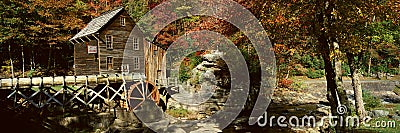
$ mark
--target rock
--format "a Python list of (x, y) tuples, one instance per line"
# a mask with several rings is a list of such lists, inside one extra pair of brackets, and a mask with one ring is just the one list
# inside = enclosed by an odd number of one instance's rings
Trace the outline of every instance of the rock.
[(389, 111), (381, 110), (373, 110), (370, 112), (368, 112), (368, 115), (374, 118), (383, 117), (385, 117), (389, 115)]
[(276, 103), (290, 105), (295, 105), (312, 104), (316, 104), (321, 102), (322, 101), (326, 101), (322, 98), (317, 97), (313, 95), (312, 96), (312, 92), (294, 92), (289, 90), (289, 91), (285, 89), (280, 89), (282, 90), (276, 90), (274, 91), (274, 95), (272, 98), (273, 102)]
[(388, 97), (383, 100), (390, 103), (400, 103), (400, 96), (395, 96), (397, 97)]
[(200, 128), (196, 130), (189, 132), (192, 133), (212, 133), (221, 132), (223, 131), (217, 128), (209, 127), (203, 127), (201, 128)]
[(296, 107), (295, 110), (298, 111), (305, 111), (307, 109), (301, 108)]
[(115, 119), (113, 124), (115, 124), (117, 126), (121, 127), (125, 127), (129, 126), (129, 123), (127, 121), (123, 121), (119, 119)]
[(212, 62), (216, 62), (219, 58), (222, 58), (217, 54), (206, 54), (202, 56), (204, 57), (203, 58), (208, 61)]
[(329, 115), (330, 113), (330, 109), (331, 107), (330, 106), (326, 106), (326, 107), (317, 108), (316, 112), (317, 111), (323, 113), (326, 115)]
[(246, 129), (245, 128), (245, 127), (241, 125), (234, 125), (234, 129), (237, 131)]
[(316, 104), (317, 108), (328, 107), (330, 107), (324, 104)]
[(382, 99), (386, 102), (393, 103), (400, 103), (400, 96), (396, 94), (392, 91), (375, 91), (377, 92), (373, 92), (373, 94)]
[(165, 132), (166, 128), (167, 129), (169, 122), (169, 120), (161, 120), (159, 121), (150, 123), (146, 123), (144, 124), (148, 127), (152, 127), (152, 130), (155, 130), (157, 132)]
[(393, 119), (397, 121), (400, 121), (400, 116), (397, 114), (396, 114), (392, 116), (392, 120)]
[(178, 133), (186, 133), (186, 131), (181, 128), (177, 127), (168, 127), (168, 129), (164, 132)]
[(291, 113), (293, 113), (297, 111), (294, 109), (287, 109), (286, 112)]
[(143, 127), (142, 123), (134, 123), (130, 125), (132, 126), (130, 127), (139, 128)]
[(202, 65), (197, 65), (195, 70), (201, 71), (205, 71), (205, 67)]
[(203, 61), (202, 65), (205, 67), (209, 68), (211, 67), (218, 66), (214, 63), (211, 63), (209, 62)]
[(291, 132), (296, 133), (320, 133), (319, 130), (319, 128), (317, 127), (315, 128), (291, 128)]
[(382, 79), (383, 78), (385, 74), (380, 72), (377, 73), (377, 78), (380, 79)]
[(65, 118), (60, 121), (59, 120), (59, 124), (65, 127), (67, 127), (73, 123), (77, 123), (79, 120), (79, 118), (77, 117), (67, 117)]
[(232, 124), (239, 125), (245, 123), (250, 119), (246, 117), (238, 117), (240, 118), (236, 118), (232, 123)]

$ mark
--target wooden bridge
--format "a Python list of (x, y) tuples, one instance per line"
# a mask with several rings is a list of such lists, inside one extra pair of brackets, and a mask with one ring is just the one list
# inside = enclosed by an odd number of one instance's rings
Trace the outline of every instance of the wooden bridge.
[(101, 109), (107, 106), (115, 108), (117, 106), (127, 109), (134, 109), (141, 105), (142, 101), (147, 98), (150, 98), (158, 103), (160, 99), (159, 89), (173, 86), (177, 84), (177, 79), (156, 79), (154, 83), (146, 80), (146, 77), (142, 74), (136, 73), (132, 74), (94, 75), (80, 76), (68, 76), (46, 77), (14, 78), (4, 79), (0, 79), (0, 90), (7, 90), (10, 94), (6, 97), (13, 101), (16, 108), (23, 106), (24, 107), (29, 107), (33, 106), (37, 108), (45, 108), (43, 107), (61, 106), (64, 108), (76, 108), (87, 107), (93, 109), (97, 108)]

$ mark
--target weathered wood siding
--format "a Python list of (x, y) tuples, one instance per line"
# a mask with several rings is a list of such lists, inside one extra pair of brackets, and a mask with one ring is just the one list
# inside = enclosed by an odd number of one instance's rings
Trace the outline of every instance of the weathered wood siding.
[[(116, 17), (112, 20), (113, 22), (108, 25), (100, 34), (100, 38), (105, 41), (100, 42), (99, 46), (100, 54), (100, 74), (108, 74), (121, 73), (121, 68), (123, 60), (125, 47), (126, 44), (129, 44), (126, 48), (131, 50), (132, 56), (126, 56), (129, 57), (129, 58), (125, 60), (132, 60), (129, 64), (130, 71), (128, 72), (133, 73), (144, 73), (144, 69), (143, 66), (145, 65), (141, 65), (139, 66), (143, 69), (136, 70), (133, 69), (133, 59), (128, 59), (133, 56), (138, 56), (140, 60), (140, 64), (144, 62), (144, 56), (143, 49), (141, 46), (143, 46), (143, 41), (139, 41), (139, 46), (140, 50), (133, 50), (133, 46), (132, 41), (131, 41), (127, 43), (130, 34), (134, 26), (134, 24), (132, 20), (126, 12), (123, 12), (120, 16)], [(105, 43), (106, 39), (105, 36), (107, 35), (112, 35), (113, 37), (113, 48), (111, 49), (107, 49), (107, 47)], [(107, 67), (107, 57), (111, 57), (110, 56), (114, 58), (113, 70), (108, 70)], [(122, 17), (126, 18), (125, 19), (125, 26), (120, 25), (120, 18)]]
[(87, 45), (93, 46), (97, 46), (98, 44), (96, 40), (94, 40), (92, 41), (83, 43), (79, 43), (74, 45), (74, 67), (75, 75), (88, 75), (99, 74), (98, 63), (98, 59), (96, 54), (89, 54), (87, 50), (88, 50)]
[[(74, 58), (75, 66), (75, 74), (78, 75), (101, 74), (109, 74), (122, 73), (122, 65), (129, 65), (129, 73), (138, 73), (145, 74), (146, 68), (147, 66), (145, 65), (146, 61), (145, 54), (146, 46), (150, 44), (144, 39), (142, 34), (138, 31), (131, 31), (134, 27), (133, 21), (125, 10), (111, 20), (109, 24), (105, 25), (105, 28), (101, 29), (100, 33), (96, 36), (101, 40), (92, 40), (89, 45), (99, 46), (97, 48), (98, 56), (94, 56), (97, 54), (87, 54), (87, 46), (81, 43), (75, 44)], [(106, 35), (111, 35), (113, 43), (112, 49), (107, 48), (106, 41)], [(113, 66), (110, 71), (107, 67), (107, 57), (113, 57)], [(137, 38), (139, 45), (139, 49), (135, 50), (133, 46), (133, 38)], [(139, 58), (139, 69), (134, 69), (134, 58)], [(121, 17), (125, 18), (125, 26), (121, 26)], [(156, 63), (155, 60), (150, 63)], [(154, 68), (154, 70), (158, 70), (158, 68)], [(153, 75), (150, 77), (154, 77)]]
[[(131, 34), (130, 34), (126, 44), (126, 48), (124, 49), (125, 53), (124, 57), (125, 57), (124, 61), (122, 62), (124, 65), (128, 64), (129, 66), (129, 72), (131, 72), (145, 74), (146, 69), (145, 68), (145, 51), (144, 53), (145, 48), (144, 45), (148, 44), (148, 43), (144, 38), (140, 31), (132, 31)], [(134, 57), (139, 58), (139, 69), (134, 69)], [(134, 43), (134, 38), (136, 38), (138, 42), (139, 48), (137, 51), (136, 49), (135, 51), (133, 41)]]
[(164, 58), (166, 53), (166, 51), (160, 48), (159, 48), (155, 45), (151, 44), (147, 44), (146, 46), (145, 44), (145, 51), (146, 69), (146, 73), (147, 80), (154, 82), (156, 82), (155, 79), (165, 79), (166, 77), (166, 59)]

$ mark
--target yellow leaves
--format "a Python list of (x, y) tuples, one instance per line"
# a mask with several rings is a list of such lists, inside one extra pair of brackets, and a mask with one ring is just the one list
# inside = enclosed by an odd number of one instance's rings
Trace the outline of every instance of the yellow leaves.
[(289, 53), (292, 57), (293, 56), (296, 50), (294, 49), (289, 49)]
[(331, 13), (335, 18), (338, 16), (338, 12), (334, 9), (333, 10)]
[(28, 27), (29, 30), (36, 31), (36, 32), (41, 30), (41, 29), (40, 25), (36, 25), (38, 26), (32, 26)]
[(38, 11), (38, 14), (41, 16), (49, 17), (54, 16), (50, 13), (48, 12), (50, 11), (45, 10), (42, 10)]
[(362, 10), (358, 7), (355, 8), (358, 10), (357, 12), (362, 18), (363, 16)]

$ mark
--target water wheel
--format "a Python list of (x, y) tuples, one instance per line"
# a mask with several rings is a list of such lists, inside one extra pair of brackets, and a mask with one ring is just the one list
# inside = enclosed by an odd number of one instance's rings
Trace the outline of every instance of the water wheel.
[(153, 83), (149, 81), (141, 81), (131, 85), (129, 88), (128, 94), (128, 98), (129, 106), (134, 110), (141, 106), (144, 101), (147, 100), (153, 100), (158, 106), (160, 99), (160, 95), (158, 90), (154, 83)]

